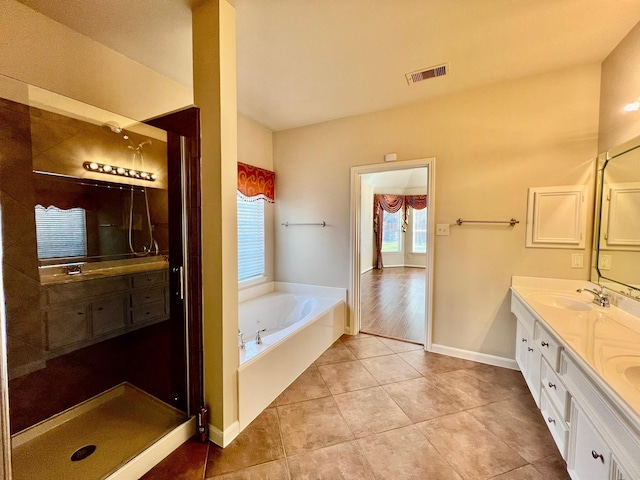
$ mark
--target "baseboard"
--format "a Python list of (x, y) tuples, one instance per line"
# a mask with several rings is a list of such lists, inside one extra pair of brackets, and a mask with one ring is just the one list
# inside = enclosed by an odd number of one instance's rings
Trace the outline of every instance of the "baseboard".
[(374, 267), (372, 266), (370, 267), (369, 267), (361, 271), (361, 275), (362, 275), (374, 269)]
[(196, 425), (195, 418), (193, 417), (163, 437), (159, 440), (115, 472), (107, 477), (106, 480), (127, 480), (135, 478), (139, 478), (150, 470), (195, 434)]
[(431, 348), (431, 352), (450, 356), (473, 361), (485, 364), (507, 368), (514, 370), (520, 370), (515, 360), (483, 353), (459, 349), (443, 345), (436, 344), (432, 344)]
[(240, 431), (240, 426), (239, 421), (236, 421), (223, 431), (217, 428), (210, 424), (208, 425), (209, 429), (209, 440), (215, 444), (223, 448), (227, 446), (239, 435)]

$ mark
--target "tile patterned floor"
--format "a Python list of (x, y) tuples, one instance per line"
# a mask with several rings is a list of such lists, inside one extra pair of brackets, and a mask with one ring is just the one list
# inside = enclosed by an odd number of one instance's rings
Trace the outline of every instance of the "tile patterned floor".
[(418, 345), (362, 334), (355, 337), (344, 336), (334, 344), (224, 450), (214, 445), (187, 442), (145, 476), (144, 480), (237, 480), (352, 479), (357, 480), (422, 479), (569, 480), (566, 468), (519, 372), (425, 352)]

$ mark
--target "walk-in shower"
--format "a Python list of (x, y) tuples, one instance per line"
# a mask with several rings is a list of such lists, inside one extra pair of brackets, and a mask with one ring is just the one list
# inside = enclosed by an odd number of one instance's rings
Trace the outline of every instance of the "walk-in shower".
[(169, 198), (180, 198), (180, 182), (170, 186), (168, 170), (182, 159), (172, 160), (166, 132), (0, 76), (0, 201), (3, 310), (5, 321), (7, 355), (1, 359), (7, 367), (10, 434), (13, 479), (65, 479), (134, 478), (153, 462), (157, 444), (164, 454), (194, 433), (193, 406), (201, 400), (191, 398), (193, 379), (200, 378), (190, 370), (187, 319), (183, 307), (185, 291), (176, 275), (183, 271), (183, 220), (171, 213)]

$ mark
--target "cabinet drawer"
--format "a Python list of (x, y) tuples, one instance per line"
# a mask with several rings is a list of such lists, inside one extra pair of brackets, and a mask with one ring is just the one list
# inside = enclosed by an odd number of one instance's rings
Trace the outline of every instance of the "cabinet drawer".
[(151, 272), (146, 272), (145, 274), (137, 275), (132, 277), (132, 288), (140, 288), (153, 286), (166, 283), (165, 270), (158, 270)]
[(92, 307), (92, 334), (95, 336), (117, 330), (125, 327), (126, 323), (125, 296), (118, 296), (93, 302)]
[(565, 421), (569, 421), (569, 410), (570, 406), (569, 401), (570, 396), (566, 388), (558, 376), (549, 365), (546, 360), (543, 359), (541, 369), (541, 383), (543, 388), (546, 392), (557, 410)]
[(572, 477), (581, 480), (608, 480), (611, 466), (611, 451), (609, 447), (598, 433), (579, 406), (574, 402), (572, 405), (572, 437), (571, 441), (572, 447), (569, 462), (569, 471)]
[(112, 294), (119, 291), (128, 291), (128, 279), (122, 276), (103, 279), (95, 279), (75, 282), (66, 284), (48, 285), (44, 287), (43, 301), (45, 305), (77, 301), (107, 294)]
[(557, 411), (550, 400), (546, 390), (543, 389), (541, 393), (540, 409), (544, 419), (561, 454), (564, 459), (568, 458), (566, 449), (569, 430), (561, 415)]
[(47, 339), (47, 345), (49, 351), (88, 339), (88, 327), (87, 323), (88, 317), (88, 306), (83, 304), (70, 308), (50, 311), (46, 313)]
[(158, 302), (151, 304), (143, 305), (136, 307), (131, 310), (131, 321), (133, 324), (146, 322), (155, 318), (161, 316), (165, 314), (165, 302)]
[(559, 361), (562, 348), (554, 337), (538, 322), (536, 325), (536, 343), (543, 357), (547, 360), (554, 371), (559, 372)]
[(131, 294), (131, 306), (134, 307), (151, 303), (160, 302), (164, 302), (164, 286), (156, 287), (155, 288), (147, 289), (135, 292)]

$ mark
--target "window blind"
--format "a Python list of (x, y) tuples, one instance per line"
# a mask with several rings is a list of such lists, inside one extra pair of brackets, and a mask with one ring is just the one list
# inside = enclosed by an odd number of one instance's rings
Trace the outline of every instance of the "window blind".
[(237, 203), (238, 229), (238, 276), (240, 282), (265, 275), (265, 245), (264, 222), (264, 201), (259, 200), (251, 202), (238, 198)]
[(54, 206), (45, 207), (41, 205), (36, 205), (35, 210), (37, 245), (38, 259), (66, 257), (85, 257), (87, 253), (86, 224), (86, 213), (84, 209), (78, 207), (69, 209), (60, 209)]

